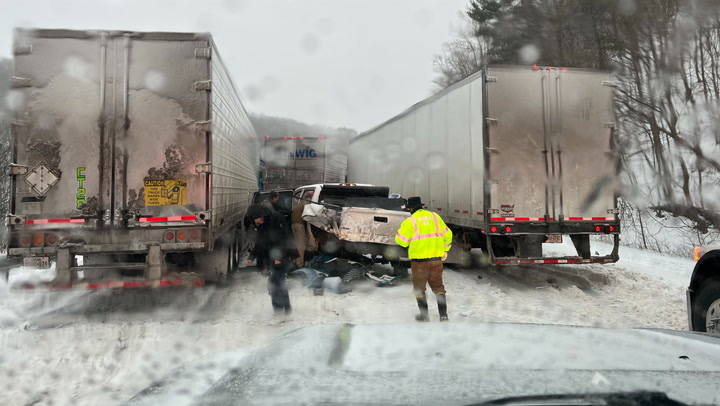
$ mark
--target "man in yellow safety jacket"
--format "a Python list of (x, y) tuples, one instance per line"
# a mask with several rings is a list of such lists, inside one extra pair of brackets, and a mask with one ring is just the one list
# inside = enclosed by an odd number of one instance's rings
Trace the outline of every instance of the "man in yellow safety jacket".
[(443, 263), (451, 247), (452, 239), (452, 233), (440, 216), (433, 212), (423, 209), (424, 205), (419, 197), (409, 197), (406, 207), (412, 212), (411, 216), (402, 223), (394, 240), (402, 247), (408, 247), (408, 256), (411, 261), (412, 278), (414, 291), (420, 312), (415, 319), (419, 321), (429, 321), (428, 306), (425, 293), (427, 283), (435, 294), (437, 299), (440, 321), (448, 321), (447, 310), (446, 292), (442, 281)]

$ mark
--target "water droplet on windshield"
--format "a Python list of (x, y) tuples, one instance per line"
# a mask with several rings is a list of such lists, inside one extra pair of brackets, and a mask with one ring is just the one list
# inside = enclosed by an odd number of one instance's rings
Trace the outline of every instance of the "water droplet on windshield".
[(145, 86), (149, 89), (154, 91), (158, 91), (163, 90), (166, 84), (166, 76), (161, 72), (157, 70), (149, 70), (145, 76)]
[(65, 73), (74, 78), (84, 82), (89, 82), (92, 78), (93, 70), (93, 66), (89, 63), (83, 59), (77, 56), (69, 56), (65, 61), (64, 65), (64, 69)]
[(521, 63), (526, 65), (535, 64), (539, 60), (540, 56), (540, 49), (536, 45), (532, 44), (527, 44), (521, 48), (518, 52)]
[(310, 53), (314, 53), (319, 47), (319, 41), (316, 35), (311, 33), (309, 33), (304, 35), (301, 39), (300, 44), (304, 51)]
[(8, 109), (12, 111), (17, 111), (21, 109), (24, 102), (24, 95), (22, 91), (18, 90), (10, 90), (5, 98), (5, 104)]
[(419, 183), (423, 181), (424, 181), (424, 176), (423, 171), (419, 168), (414, 168), (410, 169), (407, 175), (411, 183)]
[(432, 153), (427, 156), (427, 161), (429, 168), (435, 170), (443, 168), (446, 166), (446, 162), (445, 158), (442, 154), (436, 153)]
[(635, 0), (620, 0), (618, 3), (618, 11), (622, 14), (626, 16), (630, 16), (634, 15), (637, 9), (637, 6)]
[(253, 84), (249, 84), (244, 87), (243, 92), (246, 96), (248, 100), (253, 102), (258, 101), (262, 99), (262, 92), (259, 86)]
[(404, 152), (408, 153), (412, 153), (416, 151), (417, 144), (416, 140), (413, 138), (406, 138), (402, 140), (402, 145)]

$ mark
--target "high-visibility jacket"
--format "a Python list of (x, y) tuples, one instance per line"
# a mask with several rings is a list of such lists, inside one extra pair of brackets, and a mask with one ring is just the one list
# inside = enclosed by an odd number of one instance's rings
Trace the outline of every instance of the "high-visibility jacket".
[(446, 225), (440, 216), (435, 213), (422, 209), (418, 210), (402, 223), (394, 240), (402, 247), (409, 247), (408, 252), (409, 259), (419, 259), (438, 258), (443, 256), (446, 252), (450, 250), (452, 241), (452, 232)]

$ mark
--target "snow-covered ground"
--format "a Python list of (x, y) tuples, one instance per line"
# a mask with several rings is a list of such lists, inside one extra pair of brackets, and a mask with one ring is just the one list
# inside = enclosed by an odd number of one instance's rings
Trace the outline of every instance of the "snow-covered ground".
[[(73, 405), (118, 404), (182, 364), (226, 351), (247, 351), (263, 345), (284, 332), (307, 325), (330, 323), (392, 323), (412, 320), (417, 310), (409, 281), (382, 289), (361, 282), (348, 294), (315, 296), (295, 280), (291, 281), (291, 298), (295, 313), (284, 323), (274, 324), (265, 278), (255, 272), (245, 271), (225, 289), (206, 288), (187, 290), (100, 292), (73, 291), (52, 293), (12, 291), (5, 285), (0, 286), (0, 382), (0, 405), (42, 404)], [(445, 269), (445, 278), (451, 322), (510, 322), (600, 326), (687, 329), (685, 291), (693, 266), (692, 261), (629, 248), (621, 248), (621, 262), (609, 265), (505, 267), (482, 271)], [(548, 245), (545, 251), (561, 253), (573, 247), (567, 242), (561, 245)], [(610, 246), (595, 243), (592, 250), (610, 251)], [(433, 296), (429, 294), (432, 318), (437, 319)]]

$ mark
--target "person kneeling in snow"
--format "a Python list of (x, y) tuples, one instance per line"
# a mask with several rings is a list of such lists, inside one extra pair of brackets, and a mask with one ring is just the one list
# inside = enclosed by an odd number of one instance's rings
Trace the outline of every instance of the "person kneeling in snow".
[[(258, 204), (253, 204), (248, 208), (245, 218), (246, 226), (254, 226), (257, 231), (253, 250), (250, 256), (258, 259), (258, 267), (267, 266), (270, 270), (268, 282), (268, 291), (271, 297), (271, 302), (276, 314), (291, 314), (290, 300), (286, 284), (286, 276), (292, 267), (293, 259), (292, 255), (296, 249), (293, 244), (293, 239), (283, 216), (276, 211), (272, 212), (265, 206)], [(253, 261), (249, 259), (248, 266)]]

